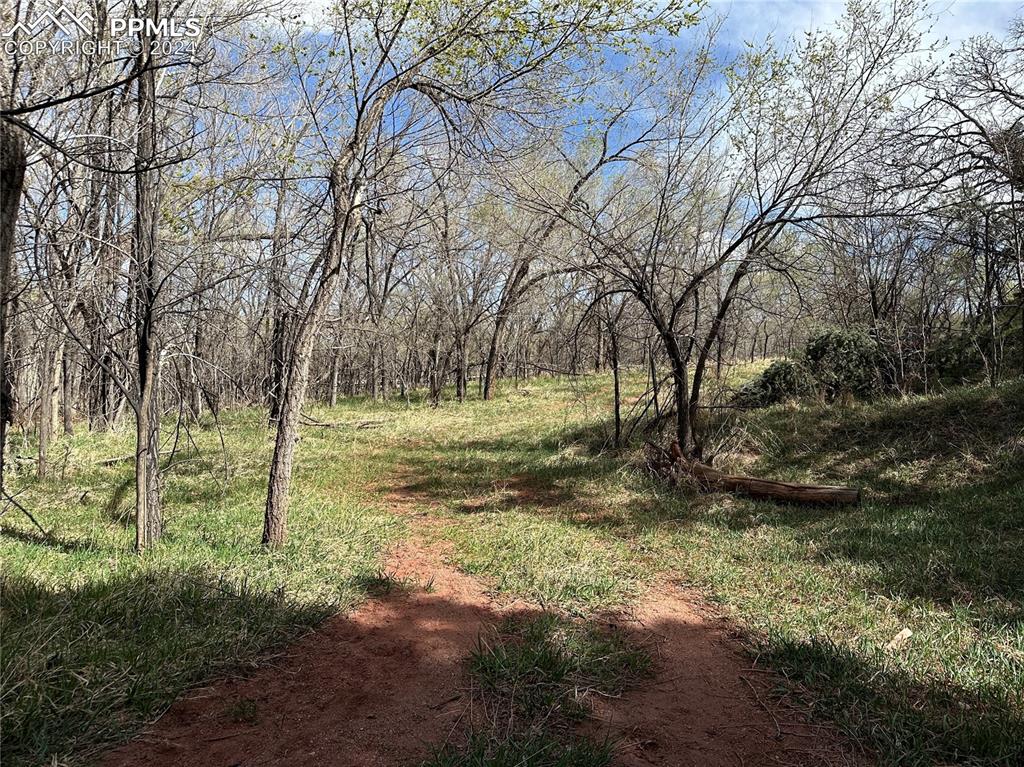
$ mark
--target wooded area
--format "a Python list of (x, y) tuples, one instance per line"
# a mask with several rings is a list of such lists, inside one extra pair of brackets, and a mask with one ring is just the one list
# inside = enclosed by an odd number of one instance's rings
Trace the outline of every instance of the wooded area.
[(215, 765), (454, 767), (611, 767), (615, 765), (1014, 765), (1024, 763), (1024, 20), (1014, 2), (958, 0), (347, 0), (11, 0), (0, 7), (0, 761), (13, 767), (208, 767)]
[[(402, 399), (423, 388), (434, 403), (478, 391), (487, 400), (510, 379), (627, 367), (649, 371), (646, 416), (669, 414), (686, 457), (704, 456), (711, 413), (731, 402), (719, 379), (723, 364), (795, 353), (821, 327), (853, 329), (870, 338), (878, 358), (877, 388), (906, 393), (983, 377), (993, 384), (1024, 369), (1024, 278), (1020, 197), (1024, 183), (1024, 29), (1019, 18), (1002, 38), (979, 37), (951, 51), (927, 37), (928, 9), (918, 4), (852, 3), (839, 24), (790, 43), (722, 41), (722, 21), (699, 3), (485, 1), (448, 4), (343, 2), (316, 21), (273, 4), (175, 4), (173, 17), (201, 19), (199, 36), (175, 39), (177, 50), (144, 27), (132, 53), (30, 54), (15, 30), (3, 77), (3, 419), (6, 475), (28, 469), (11, 463), (8, 434), (36, 434), (35, 473), (48, 475), (54, 434), (135, 424), (137, 549), (146, 549), (160, 538), (160, 452), (187, 441), (186, 424), (236, 405), (264, 404), (277, 441), (269, 471), (263, 542), (274, 547), (286, 538), (289, 490), (303, 406), (354, 395)], [(95, 4), (91, 40), (114, 43), (109, 20), (132, 6)], [(158, 22), (173, 10), (150, 0), (136, 16)], [(161, 419), (174, 414), (173, 434), (161, 433)], [(19, 3), (4, 23), (27, 16)]]

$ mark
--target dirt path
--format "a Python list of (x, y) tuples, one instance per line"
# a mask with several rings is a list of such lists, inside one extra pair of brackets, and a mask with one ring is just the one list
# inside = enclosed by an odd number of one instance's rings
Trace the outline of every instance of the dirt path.
[[(393, 552), (386, 569), (398, 578), (430, 587), (401, 590), (371, 600), (349, 616), (339, 617), (292, 645), (281, 659), (244, 680), (224, 680), (181, 699), (147, 732), (104, 757), (104, 767), (254, 767), (261, 765), (364, 767), (413, 765), (458, 729), (468, 708), (462, 664), (484, 628), (499, 621), (514, 605), (498, 606), (479, 582), (445, 563), (440, 547), (425, 544), (417, 529), (434, 521), (413, 519), (413, 536)], [(657, 660), (656, 678), (617, 700), (600, 700), (588, 730), (617, 739), (621, 743), (617, 762), (626, 767), (645, 765), (792, 765), (843, 764), (848, 760), (838, 741), (793, 713), (766, 704), (766, 680), (732, 646), (721, 623), (698, 612), (680, 592), (668, 587), (653, 591), (629, 616), (610, 618), (626, 625), (650, 646)]]
[(216, 767), (270, 765), (325, 765), (371, 767), (407, 764), (429, 754), (431, 746), (449, 734), (465, 707), (462, 700), (462, 663), (476, 642), (481, 626), (495, 620), (490, 601), (480, 584), (443, 563), (438, 554), (410, 539), (392, 554), (386, 571), (419, 586), (406, 593), (401, 590), (370, 600), (351, 615), (332, 619), (315, 632), (292, 645), (284, 657), (245, 680), (226, 680), (200, 690), (175, 703), (154, 727), (135, 740), (109, 754), (103, 763), (109, 767), (130, 765)]
[(652, 589), (628, 617), (618, 620), (648, 643), (656, 662), (656, 678), (618, 699), (597, 699), (595, 715), (597, 732), (610, 732), (621, 741), (616, 764), (626, 767), (653, 765), (676, 766), (849, 765), (858, 763), (852, 752), (831, 729), (810, 723), (801, 713), (778, 703), (771, 689), (779, 679), (769, 671), (753, 666), (729, 636), (728, 624), (708, 611), (697, 608), (699, 596), (686, 594), (669, 584)]

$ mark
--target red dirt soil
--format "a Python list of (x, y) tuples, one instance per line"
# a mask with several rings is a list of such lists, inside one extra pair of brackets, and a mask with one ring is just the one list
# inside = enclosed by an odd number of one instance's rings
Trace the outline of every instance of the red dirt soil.
[[(247, 678), (223, 680), (177, 701), (160, 720), (136, 739), (105, 755), (104, 767), (255, 767), (259, 765), (366, 767), (414, 765), (463, 727), (470, 704), (463, 663), (481, 633), (517, 606), (495, 604), (478, 581), (446, 564), (437, 548), (421, 544), (416, 536), (393, 553), (387, 571), (431, 587), (395, 592), (367, 602), (350, 616), (336, 618), (289, 647), (286, 655)], [(766, 687), (773, 677), (753, 668), (733, 646), (721, 621), (697, 611), (679, 591), (662, 585), (625, 617), (610, 616), (646, 640), (656, 660), (656, 677), (618, 699), (599, 699), (587, 730), (599, 736), (609, 735), (620, 742), (616, 763), (628, 767), (643, 765), (828, 765), (853, 762), (848, 750), (824, 728), (808, 724), (799, 714), (769, 702)]]
[(620, 742), (615, 764), (625, 767), (640, 767), (644, 765), (684, 766), (767, 765), (853, 765), (860, 761), (830, 728), (812, 724), (796, 709), (781, 704), (770, 690), (779, 677), (750, 663), (728, 636), (728, 623), (697, 607), (700, 598), (666, 584), (653, 589), (628, 618), (619, 618), (616, 622), (644, 637), (655, 661), (656, 676), (618, 699), (596, 698), (592, 730), (598, 733), (611, 732)]

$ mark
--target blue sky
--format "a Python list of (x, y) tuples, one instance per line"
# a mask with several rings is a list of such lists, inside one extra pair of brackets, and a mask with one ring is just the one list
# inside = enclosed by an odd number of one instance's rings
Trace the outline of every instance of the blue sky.
[[(710, 0), (710, 7), (714, 11), (727, 14), (726, 30), (739, 39), (760, 39), (770, 33), (780, 41), (794, 34), (816, 26), (827, 26), (842, 13), (846, 2), (839, 0)], [(972, 36), (989, 33), (998, 36), (1003, 36), (1011, 18), (1024, 12), (1024, 3), (1019, 0), (936, 0), (932, 5), (932, 11), (937, 16), (933, 34), (939, 38), (946, 37), (953, 45)]]
[[(794, 34), (816, 26), (827, 26), (840, 16), (845, 6), (845, 0), (708, 0), (708, 9), (704, 14), (719, 13), (729, 16), (726, 27), (736, 41), (747, 39), (760, 40), (770, 33), (780, 42)], [(934, 30), (936, 38), (946, 38), (954, 45), (972, 36), (989, 33), (998, 37), (1003, 35), (1011, 18), (1024, 14), (1024, 0), (927, 0), (936, 18)], [(330, 4), (333, 0), (295, 0), (295, 7), (314, 13)]]

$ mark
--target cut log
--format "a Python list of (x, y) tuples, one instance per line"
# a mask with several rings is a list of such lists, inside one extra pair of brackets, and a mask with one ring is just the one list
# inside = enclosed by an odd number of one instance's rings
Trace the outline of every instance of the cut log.
[(742, 493), (754, 498), (790, 503), (830, 505), (855, 505), (860, 503), (860, 489), (838, 486), (801, 484), (726, 474), (704, 464), (687, 459), (683, 454), (677, 443), (673, 442), (671, 446), (671, 455), (675, 465), (693, 477), (706, 489)]

